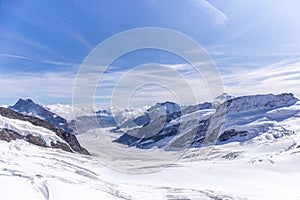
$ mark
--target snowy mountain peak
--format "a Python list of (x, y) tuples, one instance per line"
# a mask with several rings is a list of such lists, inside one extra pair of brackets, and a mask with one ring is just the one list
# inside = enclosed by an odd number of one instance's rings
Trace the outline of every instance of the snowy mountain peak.
[(230, 114), (232, 114), (244, 112), (249, 112), (254, 111), (267, 110), (290, 106), (296, 103), (298, 100), (293, 94), (289, 93), (285, 93), (277, 95), (271, 94), (264, 94), (248, 96), (244, 96), (231, 99), (227, 101), (222, 105), (226, 105), (226, 112)]
[(33, 100), (29, 99), (23, 100), (25, 99), (19, 99), (13, 106), (9, 106), (10, 109), (29, 115), (42, 117), (42, 113), (47, 111), (48, 110), (44, 108), (38, 104), (36, 104)]
[(162, 103), (157, 103), (153, 106), (148, 109), (147, 111), (150, 112), (153, 110), (154, 110), (160, 107), (164, 107), (167, 113), (170, 114), (174, 113), (175, 112), (180, 112), (180, 108), (181, 109), (179, 105), (173, 102), (167, 101)]
[(68, 132), (72, 132), (72, 130), (73, 129), (69, 128), (67, 121), (63, 118), (52, 112), (48, 109), (34, 102), (33, 100), (29, 99), (23, 100), (25, 99), (20, 99), (12, 106), (8, 106), (10, 107), (8, 108), (26, 115), (33, 116), (37, 117), (43, 120), (45, 120), (56, 126), (56, 127), (64, 130)]
[(215, 98), (215, 101), (223, 102), (234, 98), (236, 97), (229, 95), (228, 93), (224, 93), (219, 96)]
[(14, 106), (9, 106), (9, 107), (14, 109), (14, 108), (25, 111), (30, 109), (33, 110), (37, 111), (38, 109), (38, 105), (34, 103), (34, 101), (30, 99), (22, 99), (20, 98), (15, 104)]
[(20, 98), (17, 102), (16, 105), (21, 105), (24, 104), (22, 105), (30, 104), (34, 104), (33, 100), (29, 99), (24, 99)]
[(161, 103), (157, 103), (153, 106), (149, 108), (145, 114), (147, 115), (148, 114), (153, 117), (150, 118), (155, 118), (160, 116), (165, 115), (167, 119), (165, 120), (170, 121), (174, 119), (175, 119), (181, 115), (181, 106), (176, 103), (168, 101)]

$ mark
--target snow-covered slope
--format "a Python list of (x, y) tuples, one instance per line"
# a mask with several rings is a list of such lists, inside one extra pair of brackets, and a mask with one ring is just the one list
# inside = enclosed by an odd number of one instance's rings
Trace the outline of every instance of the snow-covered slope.
[[(144, 151), (146, 155), (155, 155), (156, 157), (143, 156), (137, 160), (132, 154), (122, 154), (118, 153), (111, 157), (112, 153), (103, 151), (102, 141), (105, 139), (102, 132), (97, 130), (89, 132), (80, 136), (80, 140), (84, 140), (88, 150), (102, 162), (109, 166), (122, 170), (123, 173), (113, 173), (112, 177), (110, 176), (111, 172), (105, 173), (111, 181), (126, 182), (128, 185), (128, 190), (132, 190), (131, 186), (134, 187), (135, 194), (141, 194), (140, 198), (168, 199), (164, 192), (154, 189), (164, 186), (170, 191), (174, 191), (174, 187), (178, 188), (177, 195), (173, 196), (173, 199), (206, 199), (199, 194), (185, 193), (181, 188), (197, 190), (209, 190), (215, 194), (219, 192), (231, 196), (226, 198), (222, 194), (220, 199), (296, 199), (300, 196), (300, 192), (298, 188), (300, 181), (300, 171), (299, 167), (300, 161), (300, 128), (298, 124), (293, 133), (281, 137), (276, 139), (267, 133), (262, 134), (256, 137), (243, 142), (233, 142), (222, 145), (198, 148), (191, 148), (175, 152), (182, 156), (167, 165), (160, 160), (164, 159), (164, 154), (156, 149), (136, 149), (131, 153), (138, 154), (135, 150)], [(144, 184), (153, 185), (146, 190), (138, 186)], [(151, 171), (152, 173), (133, 174), (145, 171)], [(217, 199), (219, 198), (211, 196), (207, 199)], [(111, 146), (111, 151), (117, 150)], [(293, 123), (291, 120), (285, 123)]]
[[(59, 137), (52, 131), (43, 127), (37, 126), (34, 125), (27, 121), (24, 121), (16, 119), (10, 119), (6, 117), (4, 117), (0, 115), (0, 129), (3, 135), (1, 136), (4, 136), (3, 130), (8, 130), (12, 131), (16, 134), (20, 135), (19, 139), (25, 138), (23, 139), (32, 143), (34, 141), (30, 141), (30, 137), (28, 136), (34, 137), (37, 143), (36, 144), (41, 146), (48, 147), (55, 147), (55, 144), (61, 143), (61, 145), (63, 144), (68, 151), (72, 151), (70, 147), (64, 140)], [(9, 139), (8, 137), (8, 141), (10, 141)]]
[[(273, 140), (266, 133), (242, 143), (234, 142), (219, 146), (215, 146), (204, 155), (202, 148), (191, 148), (183, 153), (181, 159), (175, 161), (171, 166), (161, 166), (154, 160), (150, 160), (146, 157), (142, 161), (133, 159), (129, 156), (121, 161), (113, 157), (108, 157), (109, 162), (105, 162), (102, 156), (90, 156), (68, 153), (55, 149), (48, 149), (30, 144), (22, 140), (8, 142), (0, 141), (0, 150), (1, 154), (0, 161), (0, 189), (1, 199), (22, 199), (26, 200), (45, 199), (51, 200), (72, 199), (84, 199), (88, 198), (92, 200), (103, 199), (122, 200), (120, 199), (135, 200), (143, 199), (148, 200), (185, 199), (198, 200), (207, 199), (211, 200), (218, 199), (262, 199), (279, 199), (297, 199), (300, 195), (299, 187), (300, 181), (300, 134), (298, 130), (296, 133)], [(101, 143), (102, 138), (99, 130), (91, 131), (80, 136), (85, 143), (94, 142), (87, 148), (94, 155), (103, 153)], [(107, 167), (111, 163), (127, 166), (128, 171), (116, 171)], [(159, 169), (154, 173), (138, 173), (150, 166)], [(91, 140), (90, 136), (99, 134), (99, 136)], [(156, 153), (152, 148), (146, 151)]]
[[(100, 158), (62, 152), (55, 149), (47, 149), (29, 144), (21, 140), (9, 142), (0, 141), (0, 150), (1, 154), (0, 163), (0, 189), (1, 199), (13, 199), (36, 200), (42, 199), (49, 200), (59, 200), (72, 199), (83, 200), (87, 199), (94, 200), (138, 200), (142, 199), (146, 200), (185, 199), (205, 199), (209, 200), (218, 199), (245, 199), (236, 194), (232, 194), (219, 190), (214, 190), (197, 186), (190, 187), (186, 184), (176, 185), (180, 182), (167, 183), (169, 175), (157, 174), (148, 174), (132, 175), (115, 171), (104, 166)], [(178, 168), (179, 172), (182, 169)]]
[(292, 119), (300, 123), (299, 113), (300, 111), (298, 99), (292, 94), (282, 94), (278, 95), (269, 94), (265, 95), (259, 95), (231, 98), (220, 104), (211, 104), (207, 103), (194, 106), (185, 107), (182, 112), (178, 111), (174, 117), (169, 119), (160, 117), (163, 115), (153, 115), (150, 121), (147, 112), (143, 115), (131, 121), (136, 124), (134, 128), (128, 129), (122, 127), (125, 133), (115, 141), (130, 146), (135, 146), (139, 148), (151, 148), (155, 146), (169, 150), (175, 150), (187, 147), (201, 147), (206, 141), (207, 136), (215, 135), (210, 142), (221, 144), (236, 141), (245, 141), (264, 133), (270, 133), (279, 137), (285, 134), (290, 134), (293, 128), (285, 120)]
[(296, 103), (299, 100), (292, 94), (285, 93), (283, 94), (275, 95), (271, 94), (263, 95), (259, 95), (247, 96), (239, 97), (226, 101), (223, 106), (225, 105), (226, 113), (230, 114), (230, 115), (239, 113), (250, 112), (258, 112), (262, 111), (275, 109), (283, 107), (288, 107)]
[(44, 147), (59, 148), (65, 151), (72, 152), (76, 152), (85, 154), (89, 154), (79, 143), (76, 137), (72, 134), (63, 130), (58, 128), (49, 122), (33, 116), (24, 115), (18, 112), (12, 110), (8, 108), (4, 108), (0, 107), (0, 140), (4, 140), (8, 142), (12, 140), (24, 140), (30, 143), (40, 146)]

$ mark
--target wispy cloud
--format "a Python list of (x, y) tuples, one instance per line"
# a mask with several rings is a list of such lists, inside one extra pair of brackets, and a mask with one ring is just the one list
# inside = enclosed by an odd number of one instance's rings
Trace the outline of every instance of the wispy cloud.
[[(120, 107), (124, 102), (131, 107), (138, 107), (142, 105), (150, 105), (156, 102), (162, 102), (167, 100), (178, 101), (184, 104), (207, 101), (211, 101), (210, 91), (205, 82), (209, 77), (204, 77), (194, 71), (192, 67), (188, 64), (158, 64), (151, 67), (148, 66), (131, 70), (124, 70), (110, 71), (104, 74), (102, 78), (96, 85), (92, 85), (91, 79), (98, 78), (100, 74), (96, 74), (92, 72), (85, 74), (88, 86), (96, 90), (95, 96), (96, 102), (100, 102), (101, 106), (110, 106), (112, 100)], [(64, 72), (22, 73), (6, 74), (0, 75), (0, 99), (16, 99), (21, 97), (26, 98), (33, 98), (43, 103), (71, 103), (76, 75), (76, 71), (66, 71)], [(238, 69), (222, 75), (225, 91), (233, 95), (237, 96), (262, 93), (276, 93), (291, 92), (300, 98), (300, 92), (298, 88), (300, 84), (300, 62), (281, 62), (261, 68), (250, 71), (243, 69)], [(215, 77), (218, 74), (209, 74), (210, 77)], [(213, 82), (213, 79), (208, 80)]]
[(26, 59), (26, 60), (30, 58), (24, 56), (11, 54), (5, 53), (0, 53), (0, 57), (16, 58), (19, 59)]
[(61, 101), (66, 98), (71, 99), (71, 98), (75, 76), (74, 72), (56, 72), (34, 73), (20, 73), (6, 74), (0, 74), (0, 98), (8, 100), (22, 98), (31, 98), (36, 99), (42, 102), (57, 101)]
[(8, 58), (19, 59), (35, 62), (34, 63), (48, 64), (60, 66), (65, 66), (74, 67), (79, 65), (80, 63), (81, 62), (76, 62), (72, 61), (68, 62), (66, 61), (48, 60), (42, 60), (35, 58), (23, 55), (12, 54), (6, 53), (0, 53), (0, 57)]
[[(211, 85), (218, 81), (213, 81), (217, 76), (211, 73), (212, 70), (203, 68), (203, 73), (210, 77), (204, 77), (189, 64), (160, 64), (157, 63), (153, 64), (142, 65), (130, 70), (118, 71), (118, 75), (116, 72), (108, 73), (102, 80), (104, 88), (101, 90), (101, 82), (98, 96), (100, 100), (102, 95), (107, 97), (107, 94), (115, 95), (111, 97), (118, 104), (123, 106), (129, 102), (134, 102), (135, 106), (150, 105), (154, 102), (161, 102), (169, 100), (176, 101), (185, 104), (193, 104), (197, 102), (211, 100), (210, 92), (206, 81), (210, 81)], [(104, 87), (109, 85), (113, 87)], [(134, 107), (132, 104), (130, 107)]]
[(90, 51), (94, 46), (94, 45), (87, 41), (87, 39), (85, 37), (75, 30), (71, 29), (69, 26), (65, 26), (60, 28), (66, 33), (64, 34), (68, 35), (70, 37), (75, 41), (83, 46), (86, 50)]
[[(53, 35), (64, 34), (67, 36), (67, 40), (71, 39), (75, 42), (83, 46), (86, 50), (90, 50), (95, 46), (89, 42), (76, 28), (72, 23), (72, 20), (64, 18), (57, 16), (53, 16), (46, 18), (40, 18), (35, 13), (31, 15), (20, 15), (18, 19), (37, 28), (41, 31), (47, 33), (51, 32)], [(52, 46), (45, 45), (41, 42), (37, 42), (32, 39), (35, 36), (29, 35), (27, 37), (16, 32), (10, 32), (4, 33), (6, 32), (1, 31), (0, 36), (5, 37), (9, 39), (19, 40), (21, 42), (34, 48), (42, 50), (49, 53), (55, 53), (51, 47)], [(58, 36), (57, 40), (61, 39)]]
[(288, 63), (290, 62), (281, 62), (261, 68), (250, 71), (247, 71), (243, 69), (238, 70), (233, 74), (224, 75), (223, 79), (227, 92), (228, 92), (234, 95), (242, 95), (262, 93), (276, 93), (291, 92), (300, 97), (300, 92), (299, 88), (300, 82), (300, 62)]
[[(208, 88), (205, 81), (214, 81), (210, 77), (215, 77), (219, 75), (212, 72), (209, 77), (203, 77), (193, 70), (189, 64), (161, 64), (160, 66), (166, 67), (176, 71), (174, 74), (170, 74), (170, 70), (157, 70), (156, 67), (134, 72), (127, 77), (127, 81), (121, 82), (122, 86), (121, 95), (117, 97), (122, 99), (122, 94), (126, 94), (133, 91), (130, 90), (131, 85), (138, 86), (141, 82), (145, 83), (145, 87), (140, 89), (136, 93), (134, 97), (136, 98), (135, 102), (139, 101), (156, 100), (156, 101), (173, 100), (175, 96), (169, 91), (176, 87), (175, 93), (178, 91), (186, 91), (186, 93), (177, 93), (180, 95), (186, 95), (184, 99), (186, 103), (193, 103), (188, 99), (193, 97), (190, 95), (193, 94), (185, 90), (191, 89), (198, 101), (211, 101), (210, 90), (214, 88)], [(282, 93), (291, 92), (300, 98), (300, 90), (298, 89), (300, 84), (300, 62), (288, 61), (284, 61), (264, 67), (255, 69), (250, 71), (244, 68), (236, 69), (222, 75), (225, 91), (233, 95), (240, 96), (245, 95), (271, 93)], [(155, 80), (159, 80), (157, 85), (146, 84), (149, 83), (155, 82)], [(167, 86), (165, 87), (159, 87), (159, 83), (169, 83), (161, 86)], [(127, 83), (130, 87), (126, 87)], [(112, 85), (117, 83), (110, 82), (112, 83)], [(182, 78), (181, 82), (179, 76)], [(177, 77), (175, 74), (180, 75)], [(113, 76), (113, 74), (107, 74)]]
[(202, 11), (204, 11), (211, 15), (212, 15), (214, 22), (218, 24), (225, 25), (227, 20), (228, 20), (228, 17), (220, 10), (207, 1), (205, 0), (190, 0), (194, 5)]
[(241, 28), (235, 32), (232, 33), (226, 37), (225, 36), (225, 40), (230, 40), (235, 39), (239, 37), (244, 35), (250, 31), (253, 30), (258, 29), (256, 28), (266, 22), (269, 17), (269, 14), (267, 13), (263, 16), (262, 16), (258, 19), (251, 23), (247, 24), (247, 23), (243, 26), (239, 27)]
[(50, 47), (38, 42), (31, 38), (23, 35), (14, 31), (1, 30), (0, 33), (0, 39), (11, 43), (18, 42), (18, 46), (22, 46), (20, 44), (26, 45), (27, 46), (31, 48), (37, 49), (37, 50), (49, 53), (52, 53), (52, 49)]

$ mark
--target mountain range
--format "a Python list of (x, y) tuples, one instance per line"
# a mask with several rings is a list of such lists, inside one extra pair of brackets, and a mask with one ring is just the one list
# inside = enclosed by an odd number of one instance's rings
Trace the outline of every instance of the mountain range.
[[(183, 199), (295, 199), (299, 198), (298, 180), (300, 180), (299, 164), (300, 146), (300, 101), (293, 94), (286, 93), (276, 95), (270, 94), (235, 97), (225, 94), (213, 101), (192, 105), (179, 105), (174, 102), (163, 102), (136, 111), (126, 110), (121, 114), (109, 109), (97, 109), (97, 120), (115, 119), (115, 125), (85, 126), (86, 132), (78, 135), (72, 124), (75, 120), (62, 105), (40, 105), (31, 100), (20, 100), (13, 106), (0, 109), (0, 185), (0, 199), (72, 199), (89, 197), (91, 199)], [(179, 159), (169, 161), (164, 156), (172, 154), (180, 155)], [(81, 122), (92, 117), (89, 113), (82, 112)], [(202, 149), (207, 149), (206, 145), (214, 145), (210, 152), (204, 155)], [(126, 171), (117, 170), (108, 166), (113, 163)], [(116, 147), (125, 153), (112, 156)], [(130, 153), (142, 155), (137, 160)], [(146, 155), (157, 155), (150, 158)]]
[[(224, 99), (218, 102), (206, 103), (181, 108), (176, 103), (168, 102), (157, 104), (149, 109), (142, 115), (132, 120), (126, 121), (118, 127), (125, 133), (114, 142), (145, 149), (154, 147), (163, 148), (167, 150), (176, 150), (188, 147), (200, 147), (205, 143), (224, 144), (230, 142), (243, 142), (264, 133), (270, 133), (270, 137), (280, 137), (286, 134), (290, 134), (294, 131), (291, 123), (300, 123), (299, 112), (300, 114), (299, 100), (292, 94), (285, 93), (277, 95), (270, 94), (264, 95), (243, 96), (235, 98), (233, 97)], [(212, 141), (207, 140), (208, 136), (213, 136)], [(165, 111), (158, 111), (162, 109)]]
[[(129, 117), (123, 117), (122, 119), (114, 120), (114, 116), (110, 109), (103, 109), (95, 112), (100, 126), (98, 127), (90, 126), (86, 123), (86, 130), (102, 127), (112, 127), (111, 131), (121, 134), (114, 142), (133, 147), (144, 149), (156, 147), (168, 150), (177, 150), (194, 147), (198, 148), (204, 145), (213, 144), (221, 145), (230, 142), (243, 142), (264, 133), (269, 133), (270, 137), (274, 138), (293, 133), (293, 128), (291, 123), (300, 123), (299, 117), (300, 113), (299, 100), (292, 93), (286, 93), (277, 95), (270, 94), (234, 97), (227, 94), (223, 94), (214, 101), (193, 105), (182, 106), (172, 102), (158, 103), (150, 107), (143, 113)], [(2, 139), (9, 140), (8, 135), (15, 139), (21, 138), (41, 146), (50, 146), (55, 147), (60, 146), (61, 149), (87, 153), (86, 149), (82, 151), (79, 143), (74, 135), (76, 131), (75, 120), (79, 120), (83, 124), (89, 121), (91, 117), (86, 115), (68, 121), (45, 106), (37, 104), (30, 99), (25, 100), (19, 99), (16, 104), (7, 108), (1, 108), (1, 115), (6, 118), (29, 122), (35, 126), (39, 126), (54, 132), (56, 136), (58, 136), (69, 144), (64, 146), (62, 141), (58, 140), (52, 141), (47, 144), (46, 139), (34, 134), (25, 134), (20, 130), (16, 131), (16, 128), (10, 128), (3, 121), (2, 134)], [(116, 121), (120, 122), (118, 125)]]
[[(270, 137), (279, 137), (293, 132), (290, 122), (295, 123), (300, 122), (299, 117), (299, 101), (292, 93), (286, 93), (277, 95), (272, 94), (245, 96), (235, 98), (227, 94), (222, 95), (213, 102), (209, 102), (193, 105), (181, 106), (173, 102), (158, 103), (150, 107), (142, 114), (120, 120), (121, 124), (117, 124), (112, 112), (108, 109), (104, 109), (96, 111), (96, 116), (99, 121), (100, 127), (116, 127), (111, 131), (123, 134), (114, 141), (118, 143), (143, 149), (147, 149), (155, 147), (162, 148), (166, 150), (176, 150), (193, 147), (200, 147), (209, 143), (218, 144), (218, 145), (230, 142), (242, 142), (257, 136), (262, 133), (270, 132)], [(81, 152), (79, 143), (72, 139), (66, 139), (71, 137), (75, 138), (73, 132), (76, 132), (75, 120), (81, 120), (82, 122), (89, 121), (90, 116), (82, 116), (77, 119), (73, 119), (69, 121), (51, 111), (45, 106), (37, 104), (30, 99), (25, 100), (19, 99), (16, 104), (7, 108), (1, 108), (1, 115), (6, 118), (26, 121), (34, 125), (43, 127), (53, 132), (65, 141), (77, 144), (69, 149), (58, 140), (54, 143), (46, 144), (45, 139), (37, 137), (33, 139), (34, 135), (30, 134), (24, 134), (6, 127), (2, 127), (2, 135), (11, 135), (11, 138), (23, 138), (41, 146), (55, 146), (55, 144), (60, 144), (61, 148), (70, 151), (72, 149)], [(87, 125), (86, 129), (92, 129), (98, 127), (91, 127)], [(207, 141), (208, 136), (211, 137), (211, 141)]]

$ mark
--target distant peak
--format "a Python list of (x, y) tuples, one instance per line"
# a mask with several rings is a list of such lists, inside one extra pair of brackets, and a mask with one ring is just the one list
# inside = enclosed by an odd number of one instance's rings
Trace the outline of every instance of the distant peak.
[(21, 105), (26, 104), (35, 104), (33, 100), (29, 99), (24, 99), (20, 98), (16, 103), (15, 105), (18, 105), (23, 104)]
[(235, 97), (228, 94), (228, 93), (224, 93), (214, 99), (217, 101), (225, 101), (235, 98)]
[(156, 103), (161, 106), (170, 105), (179, 105), (177, 103), (169, 101), (166, 101), (161, 103)]
[(24, 102), (33, 102), (33, 100), (29, 99), (23, 99), (21, 98), (17, 101)]

